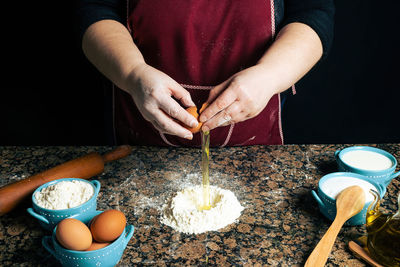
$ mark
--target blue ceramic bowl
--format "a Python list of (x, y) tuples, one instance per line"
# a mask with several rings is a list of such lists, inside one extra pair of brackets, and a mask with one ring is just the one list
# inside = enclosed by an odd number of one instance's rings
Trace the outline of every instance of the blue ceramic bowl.
[[(369, 183), (376, 188), (376, 190), (382, 198), (386, 192), (386, 187), (378, 183), (373, 179), (359, 174), (346, 172), (336, 172), (324, 176), (319, 180), (318, 187), (318, 194), (313, 189), (311, 192), (313, 196), (316, 200), (318, 204), (321, 213), (330, 220), (333, 221), (336, 216), (336, 199), (329, 196), (329, 194), (323, 191), (324, 186), (322, 185), (326, 182), (331, 179), (338, 179), (342, 180), (344, 177), (352, 179), (353, 178), (360, 179)], [(366, 215), (368, 207), (372, 201), (366, 201), (365, 205), (361, 211), (346, 221), (345, 225), (361, 225), (366, 223)], [(356, 185), (355, 183), (351, 185)]]
[[(92, 211), (96, 211), (97, 205), (97, 197), (100, 190), (100, 182), (96, 180), (89, 181), (87, 180), (76, 178), (65, 178), (59, 179), (44, 184), (36, 189), (32, 195), (32, 202), (33, 208), (28, 208), (27, 211), (34, 217), (39, 220), (40, 225), (45, 229), (51, 231), (58, 223), (60, 221), (68, 217), (78, 214), (82, 214), (84, 216)], [(86, 202), (76, 207), (70, 208), (69, 209), (53, 210), (40, 207), (36, 202), (35, 193), (41, 191), (42, 189), (60, 182), (63, 181), (71, 181), (76, 180), (82, 181), (88, 183), (93, 186), (94, 192), (93, 196)]]
[[(93, 267), (104, 266), (106, 267), (115, 266), (120, 260), (126, 247), (134, 232), (134, 227), (131, 225), (127, 225), (121, 235), (111, 244), (101, 249), (90, 251), (78, 251), (66, 249), (59, 244), (56, 238), (56, 227), (53, 229), (52, 236), (44, 236), (42, 239), (42, 244), (48, 252), (49, 252), (60, 262), (62, 266), (74, 266)], [(86, 224), (88, 224), (93, 217), (103, 212), (104, 211), (90, 211), (85, 215), (79, 214), (71, 217), (79, 220)]]
[[(395, 170), (397, 165), (397, 161), (395, 157), (391, 154), (384, 150), (373, 147), (363, 146), (354, 146), (352, 147), (348, 147), (341, 150), (338, 150), (335, 152), (335, 156), (339, 171), (344, 172), (351, 172), (363, 175), (373, 179), (377, 182), (385, 186), (386, 187), (390, 183), (392, 179), (400, 175), (400, 171), (395, 173)], [(343, 155), (352, 151), (363, 151), (374, 152), (384, 156), (388, 158), (392, 163), (392, 167), (382, 170), (372, 170), (362, 169), (352, 166), (347, 163), (343, 161)]]

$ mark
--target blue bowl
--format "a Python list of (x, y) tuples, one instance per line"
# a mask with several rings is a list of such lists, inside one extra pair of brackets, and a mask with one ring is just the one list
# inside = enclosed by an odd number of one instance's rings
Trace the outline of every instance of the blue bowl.
[[(381, 184), (370, 178), (359, 174), (346, 172), (336, 172), (324, 176), (319, 180), (318, 187), (318, 194), (313, 189), (311, 192), (313, 196), (316, 200), (318, 204), (321, 213), (330, 220), (333, 221), (336, 216), (336, 199), (332, 198), (327, 193), (323, 191), (323, 184), (327, 181), (331, 179), (336, 179), (346, 177), (360, 179), (369, 183), (376, 188), (376, 191), (381, 195), (382, 199), (386, 192), (386, 187)], [(366, 223), (366, 215), (368, 207), (372, 201), (366, 201), (365, 205), (361, 211), (346, 221), (345, 225), (361, 225)], [(356, 185), (355, 183), (351, 185)]]
[[(32, 195), (32, 204), (33, 208), (28, 208), (27, 211), (34, 217), (39, 220), (40, 225), (45, 229), (50, 231), (62, 220), (68, 217), (78, 214), (82, 214), (84, 216), (92, 211), (96, 211), (97, 205), (97, 197), (100, 190), (100, 182), (96, 180), (89, 181), (87, 180), (76, 178), (64, 178), (62, 179), (58, 179), (44, 184), (36, 189)], [(94, 192), (93, 196), (86, 202), (78, 206), (69, 209), (53, 210), (40, 207), (36, 202), (35, 193), (41, 191), (42, 189), (60, 182), (63, 181), (71, 181), (76, 180), (82, 181), (88, 183), (93, 186)]]
[[(131, 225), (127, 225), (121, 235), (116, 240), (106, 247), (97, 250), (87, 251), (79, 251), (66, 249), (59, 244), (56, 238), (56, 227), (54, 228), (51, 236), (44, 236), (42, 239), (42, 244), (48, 252), (49, 252), (60, 262), (62, 266), (81, 266), (86, 267), (111, 266), (115, 266), (120, 260), (126, 247), (134, 232), (134, 227)], [(104, 211), (91, 211), (84, 215), (80, 214), (69, 217), (74, 218), (79, 220), (86, 224), (88, 224), (93, 217), (103, 212)]]
[[(335, 152), (335, 156), (339, 171), (344, 172), (351, 172), (363, 175), (373, 179), (377, 182), (387, 187), (391, 180), (400, 175), (400, 171), (395, 173), (395, 170), (397, 165), (397, 161), (395, 157), (391, 154), (384, 150), (373, 147), (363, 146), (354, 146), (352, 147), (348, 147), (341, 150), (338, 150)], [(373, 170), (361, 169), (350, 165), (343, 161), (342, 157), (347, 153), (352, 151), (363, 151), (374, 152), (382, 155), (388, 158), (392, 163), (392, 167), (382, 170)]]

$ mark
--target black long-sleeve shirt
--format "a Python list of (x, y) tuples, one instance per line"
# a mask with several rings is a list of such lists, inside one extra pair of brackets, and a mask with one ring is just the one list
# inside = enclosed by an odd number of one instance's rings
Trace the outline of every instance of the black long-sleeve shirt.
[[(301, 22), (311, 27), (318, 35), (322, 43), (323, 49), (323, 58), (326, 57), (332, 44), (333, 37), (334, 15), (335, 10), (333, 0), (274, 0), (275, 7), (276, 25), (278, 30), (288, 24), (295, 22)], [(79, 28), (80, 40), (81, 40), (87, 28), (92, 24), (100, 20), (109, 19), (115, 20), (125, 24), (126, 20), (126, 11), (127, 5), (125, 0), (79, 0), (77, 11), (77, 16)]]

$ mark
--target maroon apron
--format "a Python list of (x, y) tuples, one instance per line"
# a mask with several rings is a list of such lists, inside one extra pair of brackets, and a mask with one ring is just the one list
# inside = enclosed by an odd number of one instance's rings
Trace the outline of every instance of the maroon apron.
[[(241, 70), (255, 65), (265, 52), (271, 43), (275, 33), (274, 0), (233, 1), (221, 0), (217, 1), (205, 0), (135, 0), (129, 2), (127, 26), (136, 44), (144, 56), (146, 63), (167, 74), (189, 91), (194, 102), (199, 107), (207, 100), (210, 90)], [(114, 92), (114, 123), (117, 142), (141, 145), (178, 146), (201, 146), (200, 133), (194, 134), (193, 140), (188, 140), (175, 136), (163, 134), (154, 128), (151, 123), (145, 120), (137, 109), (131, 95), (115, 87)], [(210, 132), (210, 146), (224, 146), (282, 144), (283, 140), (280, 111), (280, 97), (278, 93), (272, 97), (263, 111), (254, 118), (238, 123), (214, 129)]]

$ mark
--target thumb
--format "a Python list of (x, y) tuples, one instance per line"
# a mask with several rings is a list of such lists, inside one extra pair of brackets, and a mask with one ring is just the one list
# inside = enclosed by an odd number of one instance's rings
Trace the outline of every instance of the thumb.
[(216, 86), (211, 90), (210, 91), (209, 96), (206, 102), (208, 103), (212, 103), (224, 90), (226, 87), (229, 81), (230, 80), (228, 80)]
[(169, 88), (171, 91), (171, 95), (182, 103), (185, 107), (195, 106), (195, 104), (192, 99), (190, 93), (179, 84), (175, 82), (171, 84), (170, 84)]

